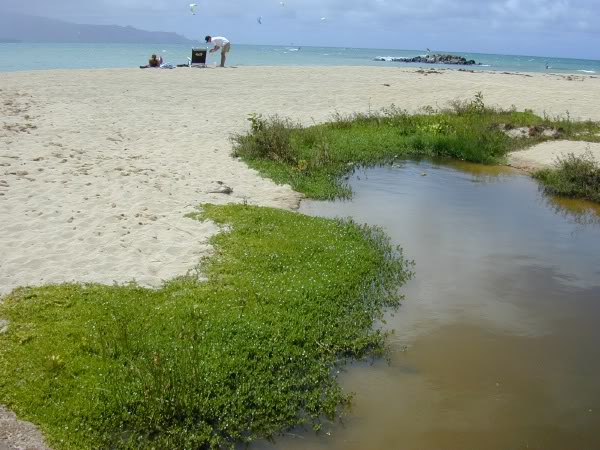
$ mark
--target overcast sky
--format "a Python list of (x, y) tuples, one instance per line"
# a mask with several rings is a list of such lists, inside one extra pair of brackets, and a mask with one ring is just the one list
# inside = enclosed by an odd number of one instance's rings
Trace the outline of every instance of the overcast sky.
[[(189, 12), (189, 0), (0, 0), (0, 9), (52, 17), (80, 23), (129, 25), (154, 31), (174, 31), (194, 39), (201, 39), (207, 34), (224, 35), (237, 43), (260, 44), (285, 44), (382, 48), (439, 50), (550, 56), (568, 56), (600, 59), (600, 0), (286, 0), (282, 7), (279, 0), (194, 0), (198, 5), (197, 16)], [(256, 18), (263, 16), (263, 25), (258, 25)], [(327, 22), (321, 22), (321, 17), (327, 17)]]

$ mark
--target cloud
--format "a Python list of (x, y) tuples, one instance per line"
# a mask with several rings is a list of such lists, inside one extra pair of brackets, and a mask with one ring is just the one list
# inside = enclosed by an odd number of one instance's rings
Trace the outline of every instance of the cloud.
[(577, 10), (571, 6), (568, 0), (558, 0), (554, 1), (542, 0), (507, 0), (500, 3), (495, 3), (491, 5), (491, 9), (496, 18), (500, 19), (520, 21), (527, 24), (534, 23), (554, 23), (562, 18), (569, 17)]
[[(600, 22), (600, 1), (596, 0), (286, 0), (283, 9), (277, 0), (224, 0), (218, 1), (198, 0), (198, 14), (192, 22), (188, 9), (189, 0), (30, 0), (26, 2), (11, 0), (0, 0), (0, 9), (65, 19), (74, 22), (128, 25), (155, 30), (178, 31), (196, 38), (206, 28), (219, 28), (224, 33), (235, 34), (238, 41), (253, 42), (286, 42), (291, 35), (297, 42), (302, 38), (309, 46), (311, 35), (316, 42), (324, 41), (337, 45), (377, 46), (377, 42), (384, 41), (397, 47), (403, 47), (420, 38), (440, 47), (450, 42), (464, 50), (486, 50), (477, 46), (482, 42), (493, 42), (492, 36), (499, 42), (494, 46), (503, 49), (501, 41), (522, 43), (519, 47), (524, 47), (526, 38), (542, 46), (550, 35), (553, 43), (564, 36), (566, 42), (589, 41), (590, 37), (596, 41), (589, 44), (590, 48), (599, 48), (600, 27), (594, 25)], [(256, 19), (259, 15), (264, 18), (264, 25), (257, 29)], [(320, 24), (320, 17), (328, 17), (327, 27)], [(521, 50), (509, 48), (505, 52)]]

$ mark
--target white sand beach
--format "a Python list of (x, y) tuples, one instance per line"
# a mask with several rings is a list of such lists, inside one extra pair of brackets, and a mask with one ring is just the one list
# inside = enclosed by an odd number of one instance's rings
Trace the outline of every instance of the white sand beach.
[[(210, 251), (207, 241), (217, 230), (215, 225), (184, 218), (199, 203), (239, 202), (293, 209), (301, 198), (288, 187), (275, 185), (230, 156), (230, 134), (246, 130), (248, 113), (278, 114), (306, 122), (326, 120), (335, 111), (346, 113), (394, 105), (413, 111), (425, 105), (444, 106), (452, 99), (470, 99), (480, 90), (487, 104), (530, 109), (555, 116), (568, 112), (574, 118), (600, 120), (600, 78), (543, 74), (512, 74), (447, 71), (424, 72), (413, 69), (354, 67), (324, 68), (247, 67), (226, 69), (47, 71), (0, 74), (0, 295), (20, 286), (73, 281), (111, 283), (135, 280), (143, 285), (158, 286), (164, 280), (188, 272)], [(219, 186), (218, 181), (234, 189), (231, 195), (208, 193)], [(561, 143), (561, 150), (571, 151), (571, 144)]]

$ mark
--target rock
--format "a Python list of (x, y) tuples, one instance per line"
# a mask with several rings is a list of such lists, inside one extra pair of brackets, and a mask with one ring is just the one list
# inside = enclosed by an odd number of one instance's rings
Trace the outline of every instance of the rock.
[(30, 173), (27, 171), (14, 171), (10, 172), (5, 172), (5, 175), (13, 175), (21, 177), (27, 176)]
[(234, 190), (230, 187), (225, 185), (222, 185), (222, 186), (214, 190), (208, 191), (208, 193), (219, 194), (224, 194), (228, 195), (232, 193), (233, 191)]
[(519, 127), (521, 128), (517, 128), (509, 129), (505, 130), (505, 134), (510, 137), (513, 138), (519, 138), (528, 137), (529, 135), (529, 129), (526, 127)]
[(552, 128), (541, 125), (539, 125), (528, 127), (522, 127), (514, 128), (507, 124), (502, 124), (495, 126), (508, 136), (512, 138), (524, 138), (540, 136), (557, 139), (564, 136), (564, 130), (557, 128)]
[(48, 448), (44, 442), (44, 438), (40, 431), (31, 423), (19, 420), (16, 415), (0, 404), (0, 449), (4, 450), (7, 449), (24, 449), (47, 450)]
[(454, 55), (434, 54), (435, 55), (417, 56), (412, 58), (398, 57), (377, 57), (373, 60), (378, 61), (397, 62), (412, 63), (439, 64), (460, 65), (480, 65), (474, 60), (468, 60), (461, 56)]
[(557, 129), (551, 128), (553, 129), (544, 129), (542, 133), (542, 136), (557, 139), (563, 137), (563, 132), (561, 129)]
[(0, 334), (3, 334), (7, 332), (8, 331), (9, 323), (7, 320), (0, 319)]

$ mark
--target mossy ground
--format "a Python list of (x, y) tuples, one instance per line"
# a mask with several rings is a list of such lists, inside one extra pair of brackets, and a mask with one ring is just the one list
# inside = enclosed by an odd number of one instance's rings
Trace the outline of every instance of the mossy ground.
[(322, 417), (335, 418), (350, 398), (338, 385), (333, 369), (347, 359), (382, 354), (385, 336), (371, 326), (384, 309), (398, 304), (397, 288), (410, 276), (407, 263), (380, 230), (340, 221), (326, 220), (278, 210), (239, 205), (205, 206), (197, 218), (210, 219), (231, 229), (212, 238), (215, 252), (203, 265), (207, 281), (185, 276), (165, 283), (161, 289), (151, 290), (134, 285), (116, 286), (67, 284), (15, 290), (0, 307), (0, 317), (10, 320), (9, 332), (0, 336), (0, 403), (6, 404), (22, 418), (39, 425), (55, 449), (114, 448), (218, 448), (269, 437), (286, 428), (304, 424), (318, 428)]

